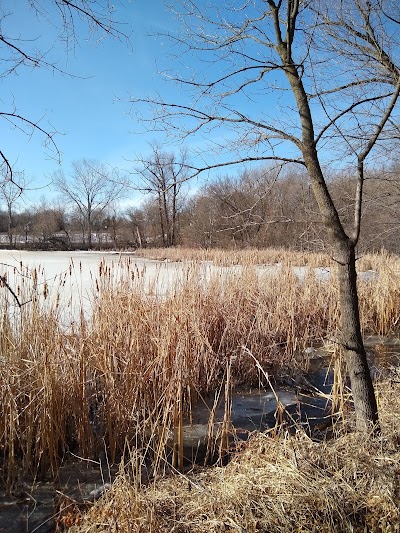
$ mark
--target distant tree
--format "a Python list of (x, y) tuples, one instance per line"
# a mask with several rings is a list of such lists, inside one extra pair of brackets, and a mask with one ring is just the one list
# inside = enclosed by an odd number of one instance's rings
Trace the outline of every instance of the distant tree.
[(66, 201), (75, 207), (81, 218), (84, 244), (87, 242), (88, 247), (92, 249), (92, 242), (93, 226), (96, 221), (106, 210), (110, 205), (126, 193), (126, 185), (114, 172), (110, 170), (104, 165), (94, 161), (83, 159), (72, 164), (73, 172), (68, 180), (62, 171), (58, 171), (54, 177), (54, 182), (57, 189), (62, 195)]
[(15, 239), (19, 238), (19, 242), (23, 243), (26, 245), (33, 240), (33, 235), (32, 230), (34, 223), (34, 209), (30, 208), (14, 213), (14, 231)]
[[(371, 170), (366, 174), (364, 190), (364, 197), (362, 215), (365, 222), (358, 246), (359, 251), (366, 252), (378, 251), (383, 248), (393, 252), (400, 253), (400, 247), (399, 235), (400, 225), (400, 173), (397, 169), (397, 163), (394, 163), (391, 167), (387, 165), (383, 168)], [(349, 227), (352, 222), (352, 214), (354, 210), (354, 197), (353, 192), (356, 186), (354, 177), (345, 174), (337, 176), (331, 185), (332, 193), (343, 221)]]
[(7, 233), (10, 247), (14, 246), (13, 238), (14, 220), (14, 210), (18, 201), (21, 197), (23, 193), (24, 180), (22, 173), (14, 173), (18, 182), (18, 184), (9, 178), (6, 174), (0, 177), (0, 200), (4, 202), (7, 214)]
[(123, 242), (124, 225), (126, 221), (122, 213), (119, 209), (117, 204), (113, 203), (102, 213), (101, 217), (98, 217), (98, 229), (101, 241), (102, 238), (109, 247), (110, 242), (112, 242), (114, 249), (119, 249)]
[(372, 173), (368, 178), (366, 184), (364, 210), (366, 220), (368, 220), (362, 239), (363, 247), (371, 251), (375, 251), (383, 248), (400, 254), (400, 168), (396, 161), (390, 168), (377, 172)]
[(185, 245), (205, 248), (209, 249), (217, 246), (222, 247), (229, 245), (226, 241), (230, 241), (226, 233), (221, 231), (221, 216), (217, 201), (207, 193), (207, 189), (201, 188), (196, 195), (189, 199), (185, 206), (184, 215), (185, 224), (182, 229), (183, 237), (183, 241)]
[(146, 225), (146, 217), (143, 209), (139, 208), (132, 208), (127, 211), (126, 215), (130, 231), (128, 240), (133, 243), (136, 247), (140, 248), (145, 247), (147, 242), (145, 229)]
[(321, 244), (316, 238), (316, 233), (321, 224), (320, 217), (315, 216), (316, 205), (309, 187), (302, 174), (295, 169), (288, 169), (284, 173), (267, 166), (256, 169), (248, 169), (241, 173), (233, 176), (225, 175), (203, 185), (185, 207), (184, 227), (182, 229), (186, 242), (193, 238), (195, 244), (208, 247), (251, 246), (259, 247), (276, 246), (299, 249), (317, 249)]
[(182, 185), (188, 180), (190, 173), (187, 160), (187, 154), (185, 150), (181, 150), (179, 157), (172, 153), (166, 153), (156, 145), (152, 147), (152, 152), (149, 158), (139, 158), (139, 165), (136, 171), (141, 181), (135, 187), (142, 192), (149, 194), (156, 200), (158, 212), (159, 227), (163, 245), (167, 247), (177, 245), (177, 238), (178, 218), (179, 214)]
[(5, 210), (0, 210), (0, 231), (1, 233), (5, 233), (7, 232), (8, 222), (8, 216)]
[[(46, 198), (42, 197), (38, 203), (34, 205), (28, 213), (30, 215), (27, 229), (32, 236), (41, 243), (52, 243), (60, 246), (67, 247), (71, 246), (68, 223), (68, 215), (65, 207), (59, 204), (49, 204)], [(20, 232), (24, 225), (20, 224)], [(59, 235), (61, 232), (62, 236)]]
[(265, 166), (262, 168), (247, 170), (234, 177), (225, 176), (213, 181), (206, 186), (205, 193), (217, 203), (220, 219), (218, 232), (225, 232), (233, 243), (244, 246), (257, 244), (266, 245), (264, 241), (268, 232), (267, 228), (273, 225), (286, 224), (291, 221), (282, 210), (278, 208), (272, 197), (280, 187), (278, 180), (279, 170)]
[(64, 233), (68, 247), (71, 247), (70, 224), (70, 216), (67, 210), (64, 205), (60, 202), (55, 202), (51, 207), (51, 211), (54, 218), (57, 229), (57, 232)]

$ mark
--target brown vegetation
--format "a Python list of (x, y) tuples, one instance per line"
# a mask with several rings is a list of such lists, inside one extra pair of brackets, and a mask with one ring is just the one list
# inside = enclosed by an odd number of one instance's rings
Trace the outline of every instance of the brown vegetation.
[[(105, 209), (93, 209), (91, 225), (93, 246), (98, 249), (114, 248), (123, 249), (162, 246), (171, 242), (170, 235), (174, 235), (173, 242), (189, 248), (209, 249), (264, 249), (275, 248), (303, 251), (324, 251), (325, 232), (306, 178), (291, 168), (277, 180), (275, 172), (267, 167), (244, 172), (238, 177), (227, 176), (217, 178), (199, 188), (195, 194), (189, 194), (190, 184), (179, 184), (174, 193), (173, 185), (168, 184), (168, 198), (162, 195), (160, 212), (160, 198), (152, 188), (139, 207), (129, 209), (125, 213), (117, 204)], [(83, 235), (87, 228), (86, 215), (60, 204), (50, 205), (43, 201), (25, 211), (18, 211), (18, 206), (14, 201), (10, 207), (10, 213), (0, 212), (0, 233), (4, 233), (4, 246), (72, 248), (85, 246)], [(375, 174), (369, 174), (365, 184), (365, 196), (362, 233), (359, 247), (362, 252), (375, 252), (383, 248), (399, 254), (398, 230), (399, 176), (394, 167)], [(330, 178), (329, 187), (345, 226), (351, 225), (355, 183), (344, 172)]]
[(351, 433), (338, 434), (335, 439), (315, 443), (301, 431), (294, 436), (280, 435), (274, 438), (258, 433), (232, 459), (228, 466), (194, 470), (184, 475), (177, 473), (140, 487), (135, 481), (131, 464), (122, 469), (110, 491), (84, 516), (79, 516), (80, 525), (70, 529), (70, 533), (112, 532), (233, 532), (327, 532), (397, 532), (400, 523), (399, 492), (400, 388), (398, 371), (390, 381), (381, 382), (377, 388), (382, 430), (381, 437)]
[[(21, 278), (17, 290), (22, 302), (33, 300), (14, 312), (14, 298), (4, 290), (1, 329), (0, 388), (1, 407), (0, 430), (0, 449), (2, 465), (2, 483), (11, 484), (22, 474), (35, 477), (49, 473), (55, 474), (62, 458), (71, 450), (85, 457), (97, 457), (105, 447), (112, 462), (120, 457), (127, 443), (153, 458), (155, 469), (162, 467), (172, 447), (179, 452), (183, 416), (190, 417), (191, 410), (200, 398), (219, 389), (226, 380), (229, 368), (231, 383), (259, 384), (260, 376), (250, 352), (272, 376), (277, 369), (292, 367), (305, 348), (335, 335), (338, 322), (338, 314), (335, 282), (317, 280), (312, 269), (300, 280), (289, 267), (282, 266), (278, 275), (263, 275), (251, 264), (232, 268), (220, 267), (206, 284), (194, 263), (187, 265), (182, 281), (174, 283), (171, 294), (158, 292), (157, 286), (146, 287), (143, 275), (129, 257), (111, 267), (101, 265), (97, 279), (92, 318), (67, 328), (60, 319), (61, 299), (50, 300), (47, 285), (41, 283), (42, 269), (35, 270), (33, 278)], [(385, 255), (363, 258), (364, 264), (379, 273), (373, 281), (358, 280), (364, 332), (385, 335), (398, 332), (400, 299), (399, 259)], [(250, 262), (262, 263), (262, 256), (246, 252)], [(240, 258), (234, 253), (229, 261), (225, 253), (225, 264), (238, 262)], [(75, 271), (71, 270), (60, 283), (59, 292)], [(296, 265), (296, 257), (284, 263)]]

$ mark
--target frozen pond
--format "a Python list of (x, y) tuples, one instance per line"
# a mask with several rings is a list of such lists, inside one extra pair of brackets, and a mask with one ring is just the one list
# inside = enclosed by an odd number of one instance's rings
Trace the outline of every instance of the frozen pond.
[[(32, 279), (37, 278), (35, 290), (38, 294), (46, 295), (46, 301), (51, 305), (57, 298), (61, 299), (60, 316), (65, 323), (79, 320), (81, 309), (88, 319), (95, 292), (100, 270), (107, 273), (114, 283), (127, 272), (126, 266), (129, 262), (129, 271), (134, 274), (136, 283), (148, 294), (164, 296), (170, 293), (187, 279), (188, 273), (193, 264), (186, 262), (170, 262), (144, 259), (139, 257), (134, 253), (100, 252), (66, 252), (62, 251), (40, 252), (9, 250), (0, 250), (0, 276), (6, 275), (10, 287), (18, 294), (21, 304), (33, 299), (29, 287), (32, 283)], [(213, 276), (225, 277), (230, 273), (242, 273), (243, 267), (239, 265), (228, 267), (216, 266), (211, 263), (196, 263), (196, 274), (201, 282), (207, 283)], [(254, 266), (259, 277), (277, 275), (281, 269), (281, 264)], [(327, 280), (331, 274), (328, 268), (315, 268), (314, 273), (317, 280)], [(298, 279), (303, 280), (309, 271), (308, 267), (294, 267), (293, 272)], [(368, 272), (359, 276), (370, 280), (376, 273)], [(20, 288), (25, 285), (25, 292)]]
[(61, 297), (62, 318), (67, 321), (79, 319), (81, 308), (88, 319), (91, 303), (96, 293), (96, 282), (99, 278), (100, 268), (103, 273), (109, 268), (115, 283), (126, 271), (124, 264), (131, 260), (131, 268), (136, 271), (137, 281), (143, 284), (146, 290), (163, 294), (167, 293), (175, 284), (178, 279), (183, 279), (183, 274), (187, 269), (183, 263), (168, 263), (143, 259), (131, 254), (127, 254), (96, 252), (58, 252), (37, 252), (9, 250), (0, 250), (0, 276), (6, 275), (9, 285), (18, 295), (22, 304), (32, 299), (28, 289), (26, 293), (20, 292), (21, 283), (24, 279), (27, 287), (31, 284), (33, 279), (37, 277), (36, 290), (40, 296), (46, 294), (46, 301), (53, 304), (56, 298)]

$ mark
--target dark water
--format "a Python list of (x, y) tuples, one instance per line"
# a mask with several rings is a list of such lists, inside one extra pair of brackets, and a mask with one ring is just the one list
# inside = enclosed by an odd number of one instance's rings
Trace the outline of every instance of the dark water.
[[(326, 421), (329, 425), (331, 405), (320, 393), (330, 394), (334, 377), (331, 358), (322, 348), (309, 351), (310, 362), (307, 373), (303, 375), (289, 372), (278, 379), (274, 392), (267, 386), (251, 390), (238, 388), (233, 392), (231, 400), (233, 432), (234, 438), (245, 439), (254, 431), (268, 431), (283, 419), (289, 431), (301, 426), (314, 437), (323, 430)], [(57, 502), (67, 496), (79, 502), (92, 498), (89, 493), (115, 478), (117, 468), (105, 464), (81, 461), (72, 458), (61, 468), (57, 482), (40, 482), (33, 485), (27, 482), (14, 487), (10, 494), (0, 492), (0, 533), (49, 533), (55, 531), (55, 518), (57, 511)], [(206, 445), (210, 428), (208, 424), (211, 409), (214, 405), (214, 436), (219, 432), (224, 416), (224, 397), (223, 392), (219, 401), (209, 398), (197, 407), (192, 419), (184, 428), (184, 452), (186, 464), (190, 464), (194, 461), (202, 462), (207, 452)], [(377, 337), (370, 337), (365, 341), (372, 375), (377, 379), (383, 378), (388, 375), (393, 367), (398, 367), (400, 359), (400, 339), (381, 339)], [(277, 411), (278, 401), (283, 409)]]
[(92, 493), (114, 479), (118, 468), (84, 461), (70, 460), (60, 470), (58, 480), (50, 482), (38, 482), (34, 484), (25, 482), (13, 487), (9, 494), (0, 493), (0, 533), (49, 533), (55, 531), (55, 519), (59, 503), (67, 501), (67, 505), (75, 501), (80, 502), (93, 500), (97, 495)]

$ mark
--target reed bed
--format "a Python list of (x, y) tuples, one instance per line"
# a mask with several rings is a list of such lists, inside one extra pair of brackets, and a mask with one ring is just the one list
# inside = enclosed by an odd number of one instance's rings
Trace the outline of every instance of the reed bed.
[(136, 254), (141, 257), (165, 261), (205, 261), (224, 266), (235, 265), (253, 265), (272, 264), (279, 263), (288, 266), (296, 265), (301, 266), (323, 267), (329, 265), (331, 260), (329, 255), (324, 252), (305, 252), (288, 250), (283, 248), (272, 248), (264, 249), (250, 248), (233, 250), (189, 248), (179, 246), (171, 248), (142, 248), (137, 250)]
[[(144, 248), (136, 250), (135, 255), (149, 259), (176, 262), (186, 261), (201, 262), (211, 262), (216, 265), (228, 266), (233, 265), (263, 265), (280, 264), (284, 266), (308, 266), (313, 268), (322, 267), (335, 267), (331, 254), (327, 251), (314, 252), (290, 250), (283, 248), (268, 248), (264, 249), (250, 248), (233, 250), (190, 248), (178, 246), (171, 248)], [(358, 256), (358, 267), (360, 271), (365, 271), (377, 269), (390, 265), (398, 270), (400, 266), (400, 258), (396, 255), (383, 250), (373, 254), (360, 252)]]
[[(261, 365), (272, 373), (286, 365), (310, 343), (320, 340), (332, 326), (329, 310), (334, 309), (333, 294), (328, 285), (310, 280), (302, 285), (289, 270), (280, 274), (279, 280), (266, 277), (260, 280), (253, 268), (249, 267), (237, 272), (218, 275), (204, 282), (196, 265), (189, 266), (184, 276), (171, 295), (158, 294), (155, 288), (149, 287), (150, 298), (144, 292), (142, 275), (128, 262), (123, 277), (116, 282), (112, 269), (103, 269), (97, 282), (99, 298), (80, 350), (82, 361), (90, 375), (90, 405), (94, 405), (97, 430), (105, 440), (112, 462), (121, 454), (127, 440), (154, 457), (156, 464), (165, 465), (165, 451), (177, 444), (182, 419), (190, 420), (192, 409), (204, 397), (217, 391), (227, 378), (228, 367), (231, 382), (259, 385), (260, 376), (249, 351), (257, 358)], [(306, 302), (313, 312), (307, 316), (301, 314), (301, 308)]]
[[(277, 275), (263, 275), (250, 263), (239, 269), (217, 271), (206, 278), (195, 262), (185, 266), (180, 276), (170, 281), (170, 291), (164, 292), (156, 282), (150, 283), (131, 259), (127, 258), (110, 266), (102, 263), (93, 282), (92, 314), (89, 320), (82, 316), (69, 327), (61, 318), (64, 307), (62, 292), (70, 277), (79, 273), (72, 268), (60, 278), (50, 295), (42, 268), (20, 276), (24, 266), (10, 282), (15, 288), (23, 308), (17, 309), (14, 297), (4, 290), (0, 331), (0, 439), (1, 483), (10, 487), (22, 475), (35, 479), (49, 473), (55, 476), (61, 461), (71, 453), (87, 458), (98, 458), (105, 452), (110, 461), (116, 462), (131, 449), (136, 449), (139, 464), (147, 463), (152, 473), (162, 472), (168, 463), (183, 470), (182, 441), (183, 423), (189, 423), (194, 406), (208, 395), (221, 391), (229, 415), (229, 394), (237, 383), (268, 386), (249, 352), (272, 378), (281, 367), (291, 370), (307, 346), (314, 345), (335, 334), (338, 322), (337, 289), (334, 279), (323, 281), (317, 279), (312, 269), (301, 279), (295, 276), (291, 268), (282, 266)], [(398, 333), (400, 300), (400, 274), (396, 264), (387, 259), (382, 267), (375, 261), (380, 276), (374, 281), (359, 281), (365, 332), (383, 334)], [(223, 431), (231, 431), (227, 416)], [(210, 438), (216, 437), (210, 424)]]
[(86, 515), (75, 515), (76, 525), (68, 529), (69, 533), (116, 532), (171, 532), (180, 533), (239, 532), (254, 533), (258, 532), (285, 533), (289, 531), (333, 533), (398, 532), (400, 522), (399, 491), (398, 481), (400, 458), (399, 442), (400, 436), (400, 394), (398, 371), (390, 381), (381, 382), (377, 387), (381, 415), (382, 433), (380, 437), (350, 433), (339, 434), (335, 439), (315, 443), (301, 431), (290, 437), (284, 434), (271, 438), (263, 434), (255, 434), (232, 459), (226, 467), (201, 468), (182, 474), (176, 473), (138, 488), (126, 467), (122, 467), (114, 485)]

